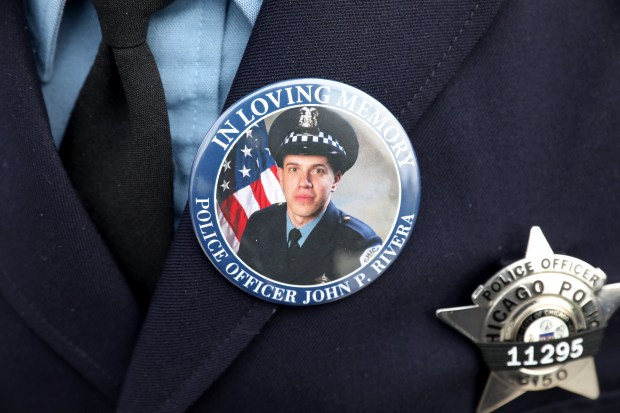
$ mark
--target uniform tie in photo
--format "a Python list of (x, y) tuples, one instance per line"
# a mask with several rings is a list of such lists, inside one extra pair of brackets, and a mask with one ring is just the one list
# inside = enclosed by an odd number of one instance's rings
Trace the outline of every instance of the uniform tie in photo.
[(103, 37), (95, 61), (80, 93), (60, 149), (60, 153), (68, 173), (85, 206), (102, 235), (142, 306), (147, 305), (162, 267), (173, 233), (173, 196), (172, 187), (173, 169), (170, 130), (163, 87), (153, 54), (146, 42), (150, 14), (170, 4), (172, 0), (93, 0), (99, 20)]
[(302, 235), (299, 229), (294, 228), (290, 230), (288, 237), (289, 245), (288, 254), (289, 252), (289, 257), (293, 262), (297, 257), (301, 248), (298, 242), (301, 239)]

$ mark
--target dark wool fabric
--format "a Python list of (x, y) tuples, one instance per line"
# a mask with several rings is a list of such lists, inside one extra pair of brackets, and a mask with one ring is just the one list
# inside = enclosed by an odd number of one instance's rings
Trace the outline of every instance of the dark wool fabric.
[(149, 15), (172, 1), (94, 1), (99, 18), (103, 36), (94, 64), (82, 89), (66, 131), (60, 152), (67, 171), (85, 206), (119, 264), (142, 307), (146, 308), (162, 267), (172, 237), (173, 203), (172, 184), (173, 172), (170, 133), (164, 91), (154, 58), (146, 42)]
[[(197, 244), (187, 210), (182, 218), (144, 322), (126, 282), (70, 184), (51, 140), (20, 0), (0, 1), (0, 137), (0, 412), (73, 412), (77, 411), (151, 413), (210, 412), (473, 412), (489, 374), (475, 345), (435, 317), (436, 309), (470, 304), (471, 293), (508, 262), (523, 258), (531, 225), (540, 225), (554, 251), (580, 258), (605, 271), (611, 284), (620, 281), (620, 7), (617, 1), (408, 1), (362, 2), (317, 0), (309, 2), (265, 0), (228, 98), (228, 106), (246, 94), (275, 81), (305, 77), (327, 78), (351, 84), (378, 99), (401, 121), (419, 158), (422, 186), (421, 210), (410, 240), (400, 256), (376, 282), (356, 294), (331, 304), (302, 308), (278, 307), (258, 300), (235, 287), (216, 271)], [(498, 412), (619, 412), (620, 406), (620, 313), (608, 325), (596, 362), (602, 396), (593, 401), (560, 389), (525, 393)]]

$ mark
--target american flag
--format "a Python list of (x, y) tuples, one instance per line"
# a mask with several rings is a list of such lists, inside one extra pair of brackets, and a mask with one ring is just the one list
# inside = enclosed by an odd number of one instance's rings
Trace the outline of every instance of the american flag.
[(239, 248), (239, 244), (248, 220), (252, 213), (269, 206), (274, 203), (284, 202), (284, 197), (277, 176), (277, 167), (267, 147), (267, 132), (264, 122), (262, 121), (255, 124), (243, 134), (222, 164), (217, 188), (218, 210), (218, 219), (222, 232), (228, 243), (236, 253)]

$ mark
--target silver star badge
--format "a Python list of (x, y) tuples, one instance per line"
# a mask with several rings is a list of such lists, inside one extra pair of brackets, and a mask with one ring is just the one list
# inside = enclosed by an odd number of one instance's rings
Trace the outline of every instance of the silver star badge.
[(558, 387), (592, 399), (599, 398), (599, 388), (593, 356), (597, 353), (608, 320), (620, 305), (620, 283), (605, 286), (606, 276), (604, 272), (577, 258), (553, 253), (540, 228), (532, 227), (525, 258), (505, 267), (476, 289), (472, 295), (474, 305), (437, 310), (436, 316), (473, 341), (480, 348), (484, 360), (491, 372), (477, 409), (479, 413), (491, 412), (529, 391), (539, 391)]

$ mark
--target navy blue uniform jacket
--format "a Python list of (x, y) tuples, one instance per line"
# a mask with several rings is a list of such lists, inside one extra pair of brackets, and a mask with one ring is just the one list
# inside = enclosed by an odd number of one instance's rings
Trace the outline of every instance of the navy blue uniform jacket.
[(277, 204), (256, 212), (250, 217), (242, 238), (238, 255), (241, 259), (258, 272), (274, 280), (290, 284), (305, 285), (319, 284), (323, 275), (331, 281), (338, 279), (354, 271), (362, 265), (360, 259), (369, 248), (381, 245), (381, 240), (368, 225), (336, 208), (331, 201), (321, 219), (301, 247), (299, 259), (292, 264), (287, 257), (286, 203)]
[[(182, 218), (147, 315), (141, 315), (130, 289), (70, 184), (53, 143), (38, 80), (22, 0), (0, 0), (0, 397), (0, 412), (129, 412), (133, 413), (230, 412), (473, 412), (489, 374), (474, 344), (435, 317), (435, 309), (469, 304), (472, 291), (505, 265), (523, 257), (531, 225), (540, 225), (555, 252), (575, 256), (605, 270), (609, 283), (620, 282), (620, 4), (616, 0), (506, 1), (487, 0), (295, 1), (264, 0), (226, 105), (261, 87), (285, 79), (309, 77), (327, 78), (353, 85), (382, 102), (401, 122), (415, 149), (421, 173), (422, 195), (419, 214), (408, 245), (382, 276), (358, 293), (333, 303), (303, 308), (279, 306), (258, 300), (235, 287), (216, 271), (198, 245), (187, 211)], [(596, 361), (601, 395), (595, 402), (560, 389), (526, 393), (503, 408), (499, 412), (620, 412), (620, 313), (611, 319)]]

